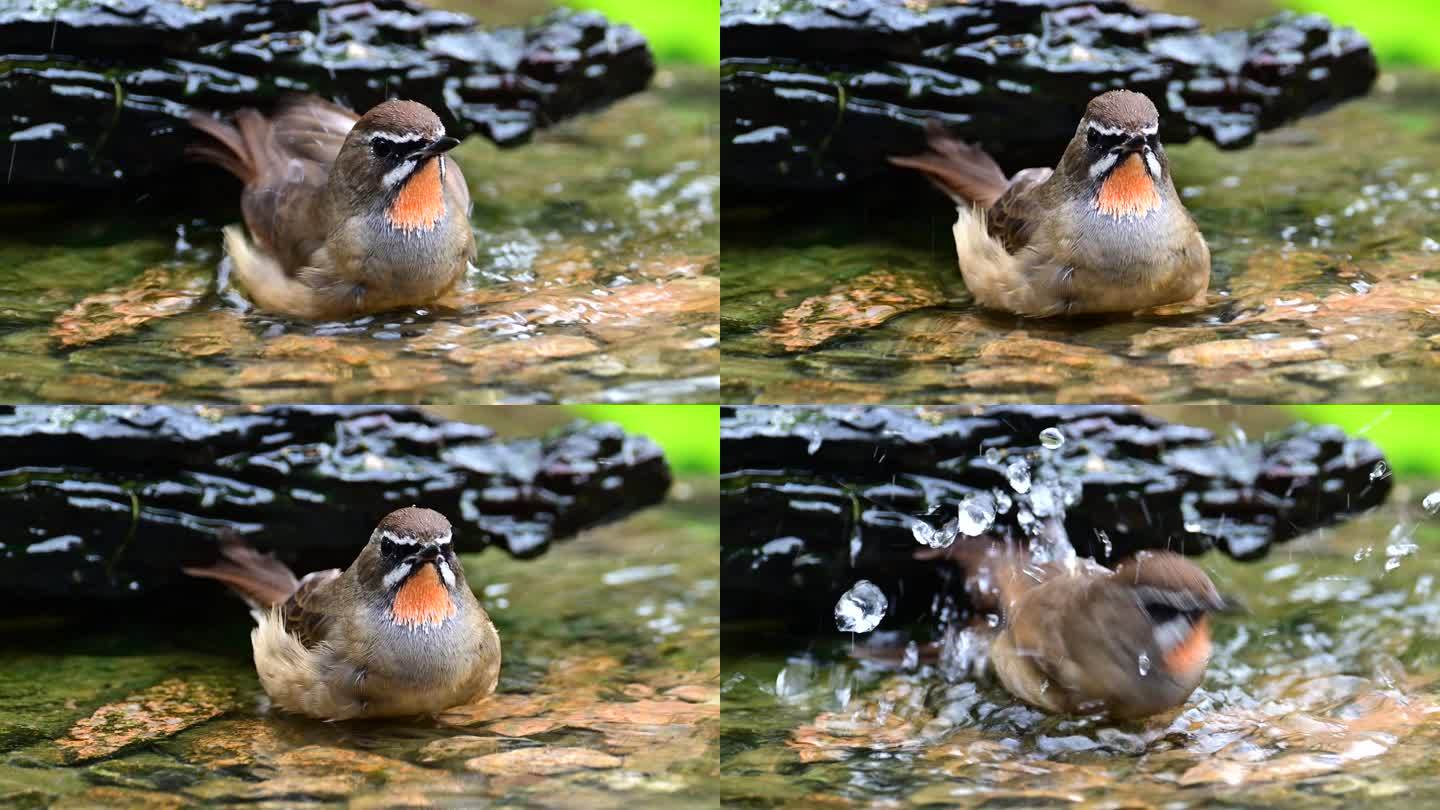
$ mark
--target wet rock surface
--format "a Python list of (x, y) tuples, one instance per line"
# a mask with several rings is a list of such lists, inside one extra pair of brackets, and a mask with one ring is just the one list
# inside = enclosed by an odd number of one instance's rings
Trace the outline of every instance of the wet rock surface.
[[(715, 484), (685, 479), (667, 504), (593, 531), (541, 565), (492, 553), (464, 556), (467, 578), (506, 639), (506, 660), (496, 696), (435, 718), (339, 723), (316, 722), (270, 710), (255, 674), (247, 635), (253, 623), (236, 600), (152, 600), (150, 607), (112, 605), (95, 615), (0, 620), (0, 803), (6, 806), (163, 808), (205, 805), (286, 807), (343, 805), (358, 808), (485, 805), (504, 802), (541, 806), (713, 806), (716, 796), (720, 665)], [(84, 740), (86, 757), (71, 753)]]
[[(1434, 352), (1440, 328), (1440, 173), (1440, 117), (1435, 116), (1440, 77), (1405, 71), (1385, 76), (1377, 93), (1258, 139), (1254, 147), (1229, 153), (1200, 142), (1168, 149), (1176, 184), (1213, 250), (1211, 293), (1202, 306), (1177, 306), (1126, 317), (1036, 321), (988, 312), (975, 306), (958, 273), (952, 237), (953, 207), (937, 193), (925, 192), (902, 206), (860, 198), (771, 209), (728, 209), (725, 220), (724, 397), (731, 402), (1131, 402), (1429, 402), (1440, 381)], [(873, 312), (846, 302), (882, 302)]]
[(18, 597), (61, 597), (72, 600), (137, 597), (187, 581), (179, 566), (211, 563), (220, 533), (234, 530), (302, 571), (347, 566), (382, 516), (411, 503), (439, 510), (454, 523), (458, 551), (479, 551), (493, 544), (520, 558), (542, 555), (552, 542), (662, 501), (670, 485), (670, 472), (660, 449), (646, 438), (628, 435), (613, 425), (579, 423), (546, 439), (497, 440), (489, 429), (402, 407), (277, 406), (254, 410), (125, 406), (54, 408), (0, 406), (0, 441), (7, 447), (0, 475), (0, 500), (10, 518), (0, 551), (0, 587)]
[(726, 185), (747, 192), (833, 190), (894, 176), (884, 156), (922, 151), (924, 121), (935, 118), (966, 140), (980, 143), (1009, 170), (1053, 164), (1071, 137), (1089, 99), (1105, 88), (1123, 87), (1147, 93), (1161, 111), (1163, 139), (1178, 144), (1200, 136), (1226, 149), (1249, 145), (1260, 132), (1367, 91), (1378, 73), (1368, 42), (1353, 30), (1334, 27), (1321, 16), (1279, 15), (1247, 31), (1203, 32), (1198, 21), (1121, 2), (998, 0), (981, 4), (937, 2), (896, 3), (873, 0), (774, 3), (767, 0), (726, 0), (722, 4), (722, 101), (725, 109), (722, 147)]
[(1221, 438), (1206, 429), (1165, 422), (1135, 409), (1116, 406), (998, 406), (977, 411), (942, 408), (906, 409), (839, 407), (729, 407), (722, 412), (724, 609), (727, 618), (763, 617), (809, 627), (829, 626), (837, 597), (859, 580), (871, 580), (888, 596), (887, 622), (932, 618), (956, 599), (949, 566), (913, 558), (923, 543), (949, 545), (933, 533), (948, 532), (948, 542), (966, 542), (977, 536), (1043, 543), (1064, 536), (1079, 555), (1111, 563), (1147, 547), (1199, 555), (1213, 548), (1242, 561), (1264, 557), (1275, 546), (1314, 529), (1340, 522), (1385, 502), (1392, 485), (1390, 470), (1377, 447), (1331, 426), (1295, 426), (1285, 433), (1254, 442)]
[(312, 92), (362, 111), (389, 97), (413, 98), (436, 110), (453, 136), (478, 133), (503, 146), (523, 143), (538, 129), (644, 89), (655, 68), (646, 42), (637, 32), (592, 13), (558, 13), (524, 28), (481, 29), (471, 17), (403, 0), (359, 3), (331, 0), (199, 3), (164, 0), (58, 3), (0, 2), (0, 134), (9, 145), (7, 180), (0, 188), (4, 197), (54, 192), (63, 187), (105, 188), (172, 175), (182, 167), (184, 146), (195, 138), (185, 118), (191, 110), (222, 111), (247, 107), (268, 108), (284, 92)]

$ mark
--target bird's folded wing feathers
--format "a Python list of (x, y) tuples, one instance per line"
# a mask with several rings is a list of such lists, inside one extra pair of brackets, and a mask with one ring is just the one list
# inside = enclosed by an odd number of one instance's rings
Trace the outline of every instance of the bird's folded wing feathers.
[[(321, 245), (326, 228), (320, 227), (321, 199), (331, 167), (357, 117), (349, 111), (314, 96), (300, 96), (283, 99), (272, 116), (259, 122), (242, 122), (241, 130), (264, 140), (251, 150), (257, 157), (258, 175), (241, 200), (247, 226), (260, 244), (275, 254), (288, 273), (293, 273)], [(259, 114), (244, 110), (258, 119)]]
[(1014, 253), (1032, 242), (1038, 224), (1044, 216), (1051, 215), (1036, 192), (1053, 174), (1053, 170), (1048, 168), (1030, 168), (1018, 172), (1011, 180), (1006, 190), (989, 210), (987, 222), (991, 235), (1002, 242), (1008, 252)]
[(333, 617), (322, 606), (333, 603), (334, 592), (342, 572), (337, 568), (309, 573), (302, 579), (299, 586), (282, 608), (286, 631), (297, 638), (307, 649), (315, 646), (326, 638), (329, 624)]

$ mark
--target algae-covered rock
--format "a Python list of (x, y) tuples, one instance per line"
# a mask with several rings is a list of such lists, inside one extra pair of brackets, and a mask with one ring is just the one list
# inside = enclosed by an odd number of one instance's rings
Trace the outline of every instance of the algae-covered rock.
[(235, 694), (229, 690), (212, 686), (200, 680), (170, 679), (111, 704), (103, 706), (73, 726), (66, 737), (57, 742), (68, 762), (82, 762), (108, 757), (133, 746), (166, 738), (225, 713), (237, 706)]

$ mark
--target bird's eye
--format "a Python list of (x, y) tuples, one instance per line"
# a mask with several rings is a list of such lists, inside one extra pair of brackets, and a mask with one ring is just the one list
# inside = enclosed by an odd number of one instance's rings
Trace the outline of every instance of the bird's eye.
[(381, 548), (382, 554), (389, 556), (393, 556), (396, 552), (396, 544), (392, 541), (388, 539), (382, 539)]
[(1087, 133), (1087, 145), (1104, 150), (1112, 149), (1122, 145), (1124, 141), (1124, 136), (1102, 133), (1094, 129), (1090, 129)]
[(400, 150), (400, 144), (395, 142), (380, 138), (376, 138), (371, 141), (372, 150), (377, 158), (386, 159), (391, 159), (398, 155)]

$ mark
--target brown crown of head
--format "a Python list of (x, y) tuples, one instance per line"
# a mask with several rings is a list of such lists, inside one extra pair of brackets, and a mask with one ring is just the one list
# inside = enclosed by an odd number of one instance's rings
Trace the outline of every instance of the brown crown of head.
[(1119, 564), (1113, 575), (1116, 581), (1129, 586), (1153, 588), (1159, 590), (1189, 594), (1213, 609), (1224, 607), (1225, 601), (1207, 574), (1199, 567), (1181, 555), (1172, 552), (1156, 551), (1141, 551)]
[(386, 532), (402, 537), (414, 538), (424, 542), (451, 534), (452, 530), (450, 522), (441, 514), (433, 510), (413, 506), (409, 506), (392, 512), (383, 518), (375, 528), (376, 535)]
[(354, 127), (358, 131), (372, 133), (385, 133), (399, 136), (417, 134), (432, 140), (444, 136), (444, 127), (438, 116), (424, 104), (406, 100), (388, 100), (377, 105), (364, 114)]
[(1158, 110), (1148, 97), (1141, 93), (1124, 90), (1113, 90), (1100, 95), (1091, 100), (1087, 108), (1086, 120), (1110, 128), (1118, 129), (1128, 132), (1137, 132), (1144, 129), (1158, 126)]

